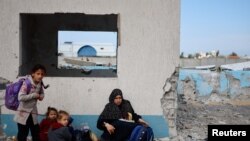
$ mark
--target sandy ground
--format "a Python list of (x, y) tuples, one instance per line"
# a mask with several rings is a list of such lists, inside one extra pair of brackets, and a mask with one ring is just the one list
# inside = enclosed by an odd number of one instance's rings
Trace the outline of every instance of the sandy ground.
[(242, 125), (250, 124), (250, 101), (248, 100), (243, 101), (237, 100), (233, 100), (227, 103), (218, 102), (214, 102), (207, 104), (196, 102), (187, 103), (179, 101), (178, 103), (177, 118), (177, 128), (178, 134), (182, 136), (182, 138), (186, 141), (192, 141), (201, 140), (199, 141), (207, 140), (207, 125), (220, 124), (224, 125), (225, 124), (230, 125), (244, 124)]

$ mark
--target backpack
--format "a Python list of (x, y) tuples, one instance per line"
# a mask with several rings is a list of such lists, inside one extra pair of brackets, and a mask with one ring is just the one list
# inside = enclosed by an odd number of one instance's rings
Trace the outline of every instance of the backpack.
[(153, 131), (151, 127), (147, 127), (140, 125), (139, 125), (134, 128), (128, 141), (153, 141), (154, 137)]
[(26, 83), (27, 87), (27, 95), (30, 92), (32, 85), (29, 79), (27, 78), (20, 78), (17, 82), (9, 84), (8, 86), (7, 84), (5, 95), (5, 104), (6, 108), (10, 109), (11, 110), (17, 110), (17, 109), (19, 105), (18, 94), (20, 90), (22, 85), (24, 84), (22, 83)]
[(86, 131), (81, 131), (83, 130), (76, 129), (75, 131), (74, 129), (73, 137), (73, 141), (92, 141), (90, 137), (91, 130), (90, 132), (90, 130)]

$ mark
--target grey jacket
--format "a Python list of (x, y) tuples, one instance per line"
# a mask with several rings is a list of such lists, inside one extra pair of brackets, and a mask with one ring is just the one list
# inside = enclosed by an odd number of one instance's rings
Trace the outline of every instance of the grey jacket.
[(50, 129), (48, 133), (48, 137), (49, 141), (70, 141), (72, 140), (72, 136), (70, 132), (68, 127), (62, 127), (60, 128), (52, 130), (54, 129)]
[(38, 115), (37, 105), (37, 101), (36, 94), (40, 94), (42, 98), (43, 96), (44, 98), (44, 92), (41, 83), (37, 84), (34, 84), (33, 80), (31, 76), (28, 77), (32, 85), (30, 92), (27, 95), (27, 86), (24, 82), (19, 92), (18, 97), (19, 103), (20, 101), (19, 106), (16, 112), (14, 117), (14, 121), (23, 125), (26, 125), (26, 122), (30, 114), (32, 114), (32, 116), (34, 124), (38, 124), (37, 113)]

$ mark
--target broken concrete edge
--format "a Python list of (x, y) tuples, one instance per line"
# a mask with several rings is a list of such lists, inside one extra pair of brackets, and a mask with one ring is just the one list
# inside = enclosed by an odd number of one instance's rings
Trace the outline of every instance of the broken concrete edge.
[(161, 99), (161, 106), (162, 104), (163, 114), (165, 119), (168, 124), (169, 132), (169, 137), (162, 140), (171, 140), (177, 137), (176, 123), (176, 119), (177, 115), (176, 116), (177, 110), (177, 86), (179, 74), (179, 69), (180, 68), (176, 67), (171, 76), (167, 78), (163, 87), (163, 96)]

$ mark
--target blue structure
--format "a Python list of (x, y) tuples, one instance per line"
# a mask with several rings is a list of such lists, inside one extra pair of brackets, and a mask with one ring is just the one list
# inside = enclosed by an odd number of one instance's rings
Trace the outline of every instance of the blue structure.
[[(161, 138), (168, 137), (169, 135), (168, 123), (166, 123), (164, 117), (162, 116), (142, 115), (143, 119), (145, 119), (149, 124), (152, 128), (154, 132), (154, 136), (157, 138)], [(92, 131), (99, 137), (101, 136), (102, 132), (101, 130), (97, 129), (97, 127), (96, 126), (99, 115), (71, 115), (74, 120), (72, 125), (76, 128), (80, 126), (83, 123), (87, 123)], [(2, 122), (3, 123), (7, 125), (7, 128), (4, 129), (4, 132), (9, 136), (16, 136), (17, 134), (17, 126), (16, 122), (13, 121), (14, 115), (12, 114), (3, 114), (2, 116), (1, 114)], [(46, 116), (38, 116), (39, 122)]]
[(86, 45), (82, 47), (78, 50), (77, 54), (79, 58), (80, 57), (90, 57), (97, 56), (97, 52), (94, 47), (90, 46), (91, 45)]
[[(250, 87), (250, 71), (226, 71), (220, 72), (218, 78), (215, 78), (218, 83), (218, 86), (213, 86), (213, 82), (209, 80), (212, 79), (212, 75), (210, 71), (208, 70), (189, 70), (181, 69), (179, 75), (179, 77), (177, 89), (179, 94), (184, 92), (184, 87), (185, 79), (188, 78), (195, 82), (195, 90), (199, 96), (207, 96), (212, 94), (213, 90), (218, 90), (219, 94), (228, 94), (231, 96), (238, 95), (240, 94), (247, 95), (249, 94), (247, 90)], [(235, 85), (233, 81), (237, 81), (240, 85)], [(245, 91), (241, 91), (245, 89), (247, 89)], [(212, 72), (215, 73), (217, 72)]]

